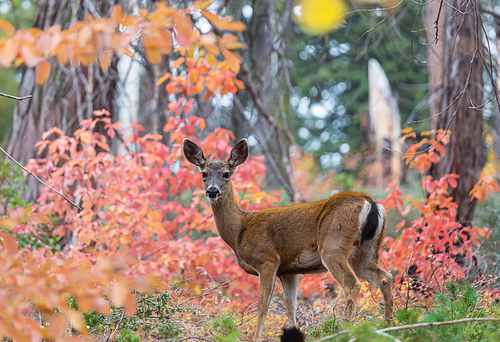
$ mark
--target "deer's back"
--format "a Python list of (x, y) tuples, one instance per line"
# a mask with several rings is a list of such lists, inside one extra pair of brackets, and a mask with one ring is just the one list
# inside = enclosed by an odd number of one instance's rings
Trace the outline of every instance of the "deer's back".
[[(318, 238), (325, 229), (333, 229), (332, 224), (338, 225), (353, 215), (359, 215), (365, 200), (370, 200), (370, 196), (360, 193), (347, 193), (343, 192), (332, 196), (328, 199), (316, 202), (300, 204), (282, 207), (271, 208), (253, 212), (247, 212), (243, 222), (243, 226), (237, 238), (237, 256), (252, 265), (256, 266), (274, 256), (280, 260), (281, 266), (277, 274), (290, 273), (316, 273), (325, 271), (318, 253)], [(358, 233), (353, 231), (351, 235)]]

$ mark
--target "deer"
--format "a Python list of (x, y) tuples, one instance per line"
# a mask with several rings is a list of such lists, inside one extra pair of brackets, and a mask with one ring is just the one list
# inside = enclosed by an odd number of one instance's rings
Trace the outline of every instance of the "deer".
[(269, 208), (255, 211), (241, 209), (234, 196), (231, 177), (249, 156), (249, 147), (246, 139), (239, 140), (233, 147), (227, 160), (208, 160), (199, 145), (188, 139), (184, 139), (182, 147), (186, 160), (199, 168), (204, 185), (204, 189), (212, 208), (215, 224), (219, 235), (234, 252), (239, 266), (246, 272), (259, 277), (258, 316), (254, 339), (261, 341), (266, 316), (268, 311), (277, 277), (282, 285), (285, 311), (290, 328), (297, 327), (296, 316), (298, 274), (314, 274), (328, 272), (341, 287), (346, 298), (344, 317), (347, 321), (352, 319), (355, 304), (361, 289), (360, 278), (379, 288), (384, 296), (384, 318), (389, 325), (393, 317), (392, 275), (379, 265), (379, 255), (386, 228), (385, 210), (383, 205), (376, 203), (372, 196), (357, 192), (341, 192), (321, 201)]

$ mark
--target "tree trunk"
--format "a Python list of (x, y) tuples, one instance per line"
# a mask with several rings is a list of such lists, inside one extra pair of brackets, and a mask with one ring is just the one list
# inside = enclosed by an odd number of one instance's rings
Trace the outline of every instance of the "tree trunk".
[(290, 16), (292, 0), (283, 1), (283, 9), (279, 11), (274, 11), (275, 1), (256, 0), (252, 2), (253, 14), (248, 25), (247, 38), (248, 47), (245, 62), (249, 66), (243, 66), (241, 75), (246, 87), (245, 91), (238, 92), (232, 115), (232, 124), (238, 135), (247, 135), (251, 132), (258, 142), (254, 152), (266, 156), (266, 185), (272, 188), (281, 187), (286, 190), (294, 202), (299, 202), (304, 200), (300, 193), (294, 178), (290, 160), (289, 149), (290, 141), (287, 135), (287, 117), (284, 105), (286, 89), (286, 72), (287, 32), (292, 32)]
[(457, 220), (465, 226), (470, 225), (473, 219), (476, 200), (471, 201), (469, 193), (478, 179), (484, 163), (484, 147), (482, 133), (482, 92), (483, 84), (481, 59), (480, 54), (483, 50), (481, 27), (481, 6), (479, 0), (454, 0), (447, 6), (442, 8), (441, 15), (446, 15), (444, 27), (440, 28), (442, 34), (439, 39), (445, 37), (444, 44), (442, 87), (443, 91), (439, 107), (441, 112), (437, 118), (437, 129), (448, 129), (452, 131), (445, 158), (431, 169), (431, 174), (435, 179), (451, 172), (460, 175), (457, 188), (451, 189), (450, 194), (457, 204)]
[(444, 64), (444, 39), (445, 35), (444, 28), (444, 24), (446, 15), (445, 10), (442, 6), (442, 2), (436, 0), (428, 3), (425, 8), (426, 20), (426, 35), (428, 43), (427, 48), (427, 65), (429, 73), (429, 95), (431, 122), (432, 129), (436, 129), (439, 115), (437, 114), (441, 111), (440, 107), (443, 91), (443, 80), (442, 80)]

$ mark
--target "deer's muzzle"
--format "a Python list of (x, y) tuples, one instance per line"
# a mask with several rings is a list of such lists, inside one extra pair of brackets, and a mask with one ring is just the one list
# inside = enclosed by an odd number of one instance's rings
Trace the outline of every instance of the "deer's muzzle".
[(220, 194), (218, 189), (214, 187), (211, 187), (206, 190), (206, 195), (210, 198), (217, 198), (219, 195)]

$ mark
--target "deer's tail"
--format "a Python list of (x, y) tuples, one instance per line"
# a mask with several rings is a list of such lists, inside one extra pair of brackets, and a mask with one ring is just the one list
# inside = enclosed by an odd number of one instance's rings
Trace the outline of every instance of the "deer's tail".
[(361, 212), (360, 217), (360, 225), (362, 229), (360, 245), (362, 245), (364, 241), (368, 241), (381, 234), (383, 230), (385, 222), (385, 209), (382, 204), (377, 204), (374, 200), (365, 201), (365, 204)]

